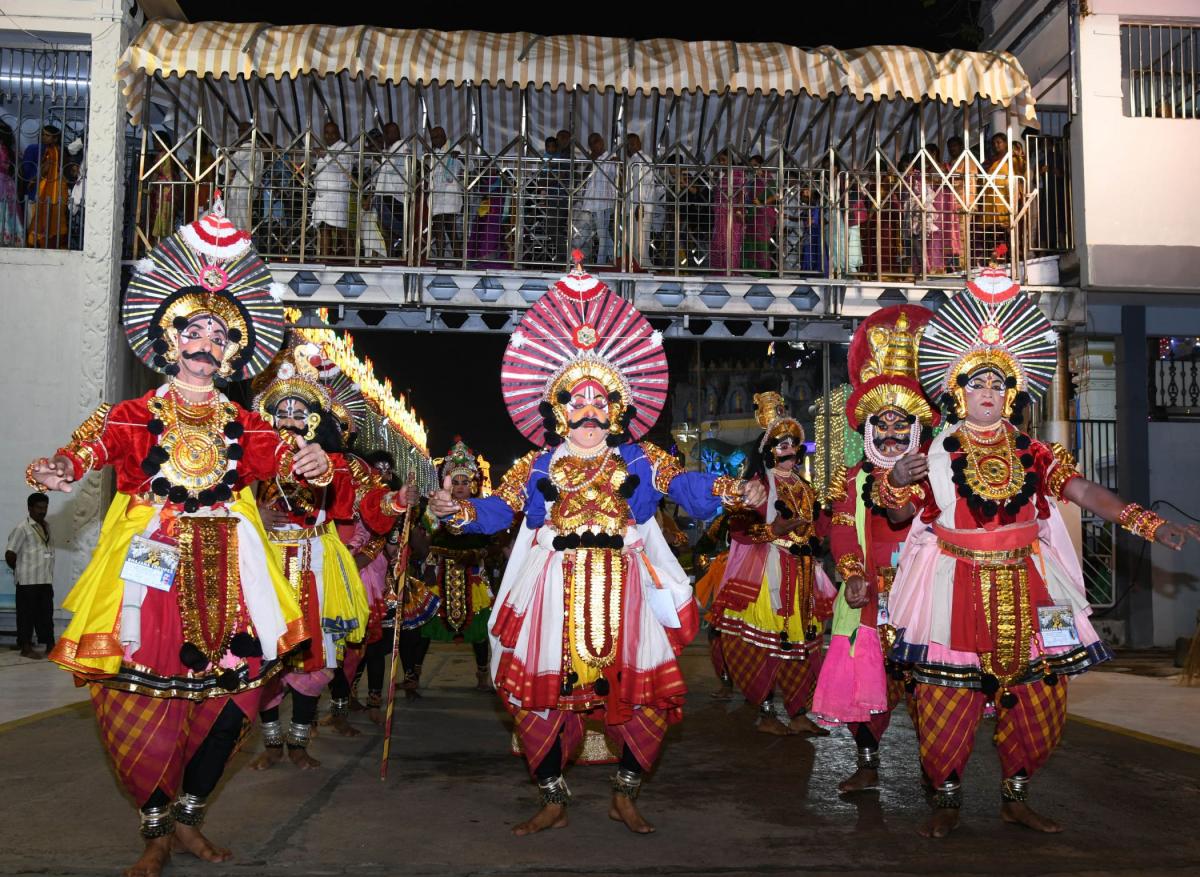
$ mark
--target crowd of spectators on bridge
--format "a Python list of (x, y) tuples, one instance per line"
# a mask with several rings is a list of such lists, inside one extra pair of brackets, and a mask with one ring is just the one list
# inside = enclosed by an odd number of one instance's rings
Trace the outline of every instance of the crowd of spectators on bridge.
[(566, 128), (511, 153), (486, 155), (465, 138), (454, 141), (441, 126), (431, 126), (424, 137), (404, 139), (398, 124), (388, 123), (349, 142), (332, 119), (317, 132), (285, 144), (243, 122), (231, 144), (192, 155), (157, 134), (138, 224), (146, 247), (207, 208), (216, 189), (223, 189), (226, 214), (239, 226), (253, 229), (259, 251), (278, 261), (369, 261), (481, 268), (561, 266), (578, 247), (589, 264), (618, 270), (758, 275), (779, 273), (954, 273), (966, 269), (968, 260), (1006, 241), (1023, 193), (1025, 169), (1021, 142), (997, 134), (972, 164), (960, 160), (966, 146), (960, 137), (902, 156), (880, 176), (874, 167), (860, 171), (843, 167), (799, 168), (723, 146), (708, 161), (683, 154), (648, 155), (637, 132), (616, 143), (596, 131), (580, 138)]
[(18, 119), (0, 119), (0, 246), (51, 249), (79, 249), (82, 244), (84, 189), (84, 144), (82, 132), (70, 137), (64, 145), (64, 131), (55, 124), (46, 124), (33, 130), (23, 144), (17, 132), (27, 129)]

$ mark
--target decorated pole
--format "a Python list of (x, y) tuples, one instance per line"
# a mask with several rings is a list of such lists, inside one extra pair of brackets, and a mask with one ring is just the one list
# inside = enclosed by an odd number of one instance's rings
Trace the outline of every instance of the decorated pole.
[[(409, 555), (409, 538), (411, 523), (416, 508), (414, 503), (405, 509), (404, 521), (401, 527), (400, 545), (396, 560), (393, 565), (393, 580), (396, 584), (396, 596), (397, 600), (394, 617), (392, 652), (384, 730), (384, 736), (380, 772), (380, 781), (386, 781), (395, 702), (395, 695), (398, 679), (400, 634), (402, 626), (403, 604), (404, 591), (407, 586), (407, 574)], [(411, 486), (415, 481), (415, 473), (410, 473), (408, 482)]]

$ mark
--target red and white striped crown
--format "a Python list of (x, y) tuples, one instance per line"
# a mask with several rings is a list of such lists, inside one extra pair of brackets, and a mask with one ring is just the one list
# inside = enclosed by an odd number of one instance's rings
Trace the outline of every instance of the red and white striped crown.
[(239, 229), (225, 217), (222, 196), (217, 192), (210, 210), (199, 219), (180, 228), (179, 233), (193, 249), (215, 260), (224, 261), (235, 258), (251, 247), (251, 235), (247, 231)]

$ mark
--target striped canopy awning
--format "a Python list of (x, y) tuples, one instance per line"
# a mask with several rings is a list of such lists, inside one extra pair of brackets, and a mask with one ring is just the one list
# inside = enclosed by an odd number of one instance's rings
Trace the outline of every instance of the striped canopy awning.
[(876, 46), (845, 51), (826, 46), (805, 50), (779, 43), (691, 42), (667, 39), (634, 40), (595, 36), (541, 36), (529, 33), (451, 32), (315, 25), (275, 26), (264, 24), (157, 20), (150, 23), (125, 51), (118, 69), (131, 118), (137, 124), (144, 113), (149, 81), (174, 77), (218, 81), (338, 76), (370, 82), (434, 86), (486, 85), (519, 89), (578, 90), (624, 94), (688, 94), (807, 95), (818, 100), (846, 95), (857, 101), (932, 101), (954, 105), (985, 102), (1014, 109), (1023, 122), (1034, 121), (1034, 105), (1029, 82), (1017, 59), (1009, 53), (954, 51), (940, 54), (902, 46)]

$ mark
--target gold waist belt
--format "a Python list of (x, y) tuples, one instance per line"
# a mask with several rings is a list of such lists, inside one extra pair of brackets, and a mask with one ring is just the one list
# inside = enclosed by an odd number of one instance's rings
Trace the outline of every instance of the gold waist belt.
[(977, 565), (988, 566), (1001, 566), (1014, 565), (1027, 558), (1033, 553), (1033, 546), (1024, 546), (1012, 549), (1000, 550), (977, 550), (955, 545), (939, 538), (938, 543), (940, 550), (949, 555), (956, 558), (970, 561)]
[(302, 529), (294, 529), (266, 530), (268, 541), (272, 543), (288, 545), (295, 544), (320, 537), (328, 532), (333, 522), (328, 521), (322, 524)]

